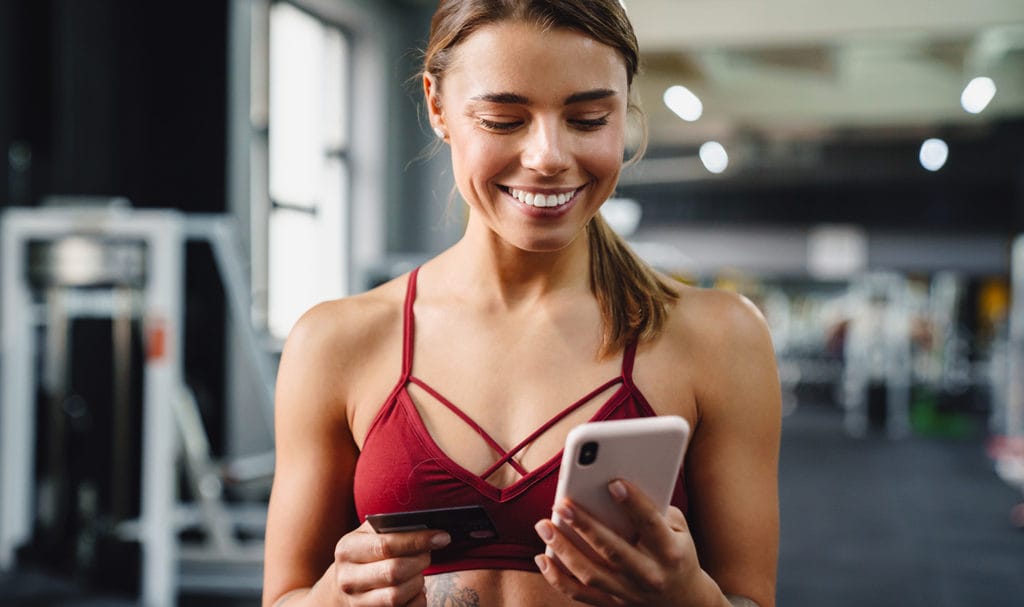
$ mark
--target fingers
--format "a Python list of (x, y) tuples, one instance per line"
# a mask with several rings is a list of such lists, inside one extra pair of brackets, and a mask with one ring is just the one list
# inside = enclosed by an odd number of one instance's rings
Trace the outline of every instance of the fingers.
[(428, 530), (388, 534), (377, 534), (366, 524), (345, 536), (336, 545), (335, 554), (334, 577), (337, 590), (350, 598), (353, 604), (394, 605), (425, 605), (423, 570), (430, 564), (430, 551), (447, 545), (451, 540), (447, 533)]
[(571, 574), (585, 585), (594, 587), (616, 596), (638, 599), (637, 593), (660, 589), (665, 583), (664, 571), (659, 561), (642, 546), (633, 544), (606, 526), (579, 506), (566, 502), (555, 506), (560, 519), (572, 525), (563, 535), (568, 539), (569, 534), (577, 534), (586, 545), (576, 550), (569, 539), (566, 549), (556, 536), (549, 545)]
[(426, 605), (425, 586), (424, 576), (420, 574), (399, 584), (371, 589), (359, 592), (347, 591), (342, 586), (342, 591), (351, 598), (350, 603), (356, 605), (395, 606)]
[(576, 510), (560, 506), (557, 511), (562, 522), (557, 526), (549, 520), (541, 520), (535, 527), (540, 537), (546, 544), (553, 559), (548, 556), (544, 562), (552, 565), (549, 569), (554, 570), (544, 575), (555, 587), (582, 602), (591, 602), (597, 597), (623, 594), (625, 589), (618, 564), (611, 561), (624, 550), (631, 550), (630, 546), (613, 532), (604, 527), (605, 539), (621, 544), (615, 549), (605, 551), (601, 541), (595, 543), (599, 553), (592, 546), (593, 539), (582, 535), (591, 533), (590, 517), (584, 513), (576, 514)]
[(542, 573), (555, 588), (581, 602), (607, 605), (613, 599), (632, 604), (643, 604), (650, 597), (662, 595), (677, 582), (680, 572), (688, 571), (697, 560), (685, 517), (676, 507), (665, 513), (642, 492), (625, 482), (615, 481), (609, 485), (609, 492), (628, 517), (636, 531), (635, 542), (624, 538), (592, 516), (585, 509), (566, 500), (556, 504), (555, 511), (560, 522), (557, 527), (549, 521), (541, 521), (537, 526), (538, 533), (548, 546), (555, 560), (547, 557), (538, 560), (538, 566), (547, 566)]
[(450, 537), (447, 533), (434, 530), (413, 531), (397, 533), (378, 534), (365, 522), (359, 528), (345, 536), (336, 546), (334, 559), (357, 563), (369, 563), (387, 559), (428, 553), (432, 550), (442, 548), (450, 543)]
[(345, 594), (355, 594), (366, 593), (376, 589), (400, 586), (419, 576), (422, 583), (422, 572), (430, 563), (429, 553), (384, 560), (371, 563), (359, 564), (348, 562), (339, 562), (335, 572), (339, 588)]
[(652, 502), (646, 494), (638, 490), (626, 481), (616, 480), (609, 484), (609, 491), (615, 501), (622, 506), (637, 533), (638, 543), (660, 560), (679, 557), (678, 541), (673, 532), (689, 532), (685, 518), (679, 510), (674, 508), (670, 518), (661, 512), (657, 505)]
[(546, 555), (538, 555), (535, 560), (543, 576), (552, 587), (577, 602), (592, 605), (609, 605), (617, 602), (611, 595), (591, 585), (585, 584), (565, 572), (560, 565)]

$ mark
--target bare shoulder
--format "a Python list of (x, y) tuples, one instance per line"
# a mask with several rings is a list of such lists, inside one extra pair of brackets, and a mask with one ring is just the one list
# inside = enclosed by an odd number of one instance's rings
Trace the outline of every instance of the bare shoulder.
[(679, 297), (672, 308), (664, 331), (658, 339), (658, 363), (661, 373), (685, 378), (702, 414), (707, 413), (709, 408), (731, 407), (732, 403), (750, 401), (749, 394), (739, 394), (743, 389), (773, 393), (777, 380), (777, 369), (772, 341), (765, 317), (749, 299), (735, 292), (682, 285), (677, 285)]
[(669, 331), (682, 331), (705, 346), (728, 349), (753, 345), (769, 338), (767, 324), (763, 315), (753, 302), (743, 295), (729, 291), (680, 285), (679, 290), (680, 296), (670, 315)]
[(282, 353), (278, 377), (277, 403), (283, 406), (331, 402), (340, 404), (350, 401), (353, 393), (360, 390), (360, 378), (366, 378), (369, 370), (400, 343), (405, 280), (401, 277), (364, 293), (315, 305), (298, 320), (288, 336)]
[(748, 351), (752, 349), (772, 349), (767, 323), (763, 315), (753, 302), (743, 295), (730, 291), (692, 286), (665, 279), (680, 295), (669, 311), (668, 319), (659, 341), (668, 350), (683, 350), (688, 353), (699, 351), (703, 360), (708, 360), (708, 355), (728, 356), (738, 351)]
[(396, 279), (369, 291), (344, 298), (322, 302), (309, 309), (297, 322), (289, 335), (285, 348), (323, 351), (322, 349), (347, 351), (352, 353), (352, 346), (371, 346), (382, 330), (393, 328), (396, 320), (400, 320), (403, 297), (402, 286)]

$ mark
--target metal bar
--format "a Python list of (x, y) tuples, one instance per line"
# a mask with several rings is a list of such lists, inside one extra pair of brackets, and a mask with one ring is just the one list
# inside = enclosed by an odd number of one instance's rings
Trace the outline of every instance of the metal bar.
[(35, 346), (31, 297), (23, 278), (22, 270), (25, 266), (25, 224), (20, 213), (9, 209), (0, 218), (0, 347), (0, 493), (3, 497), (0, 501), (0, 570), (10, 570), (15, 566), (15, 550), (30, 537), (33, 488), (33, 440), (36, 432), (33, 399)]
[(1011, 256), (1011, 278), (1012, 282), (1011, 303), (1009, 322), (1009, 340), (1007, 356), (1008, 372), (1006, 376), (1007, 388), (1006, 392), (1005, 435), (1009, 437), (1024, 437), (1024, 235), (1014, 240)]
[(113, 358), (112, 371), (112, 429), (111, 484), (111, 512), (115, 520), (121, 520), (129, 516), (131, 509), (131, 497), (129, 479), (132, 448), (132, 432), (135, 413), (132, 403), (132, 334), (134, 289), (126, 287), (114, 288), (111, 333)]
[(243, 348), (249, 356), (249, 362), (262, 388), (260, 392), (263, 397), (262, 409), (269, 427), (273, 427), (273, 398), (276, 373), (267, 351), (266, 345), (262, 343), (253, 324), (251, 314), (251, 300), (246, 271), (240, 261), (242, 252), (235, 226), (226, 218), (214, 216), (188, 216), (186, 223), (186, 233), (190, 239), (205, 240), (210, 244), (223, 284), (232, 320), (243, 342)]
[(136, 228), (148, 240), (146, 304), (146, 359), (145, 363), (142, 474), (141, 532), (143, 555), (142, 604), (146, 607), (171, 607), (176, 603), (177, 583), (177, 539), (173, 516), (176, 499), (174, 471), (178, 440), (174, 427), (173, 403), (183, 382), (182, 361), (183, 230), (179, 213), (153, 212), (146, 221), (141, 218)]
[[(67, 456), (68, 427), (64, 406), (68, 396), (68, 386), (70, 382), (71, 364), (69, 355), (70, 337), (70, 323), (66, 308), (67, 292), (63, 287), (53, 286), (46, 290), (46, 309), (47, 313), (45, 357), (42, 378), (46, 394), (45, 405), (49, 426), (46, 439), (45, 474), (38, 501), (40, 508), (38, 517), (49, 540), (57, 543), (66, 532), (69, 518), (70, 484)], [(31, 410), (35, 409), (34, 402)]]

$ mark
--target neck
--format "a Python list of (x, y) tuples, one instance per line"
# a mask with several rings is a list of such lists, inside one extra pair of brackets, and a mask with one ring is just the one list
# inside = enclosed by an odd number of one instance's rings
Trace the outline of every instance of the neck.
[(488, 230), (478, 234), (468, 229), (463, 238), (442, 256), (459, 267), (457, 272), (448, 273), (459, 284), (452, 284), (461, 292), (472, 298), (480, 298), (487, 303), (509, 309), (536, 303), (549, 298), (590, 292), (589, 247), (586, 233), (582, 234), (566, 247), (558, 251), (544, 252), (524, 251), (508, 244)]

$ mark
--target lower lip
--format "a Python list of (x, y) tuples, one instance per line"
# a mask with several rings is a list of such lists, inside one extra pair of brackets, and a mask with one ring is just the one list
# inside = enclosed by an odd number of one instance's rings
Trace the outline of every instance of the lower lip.
[(557, 217), (565, 214), (572, 208), (580, 196), (586, 186), (582, 186), (575, 191), (572, 198), (562, 205), (554, 207), (538, 207), (526, 204), (513, 196), (505, 189), (501, 189), (502, 193), (506, 196), (524, 212), (533, 217)]

